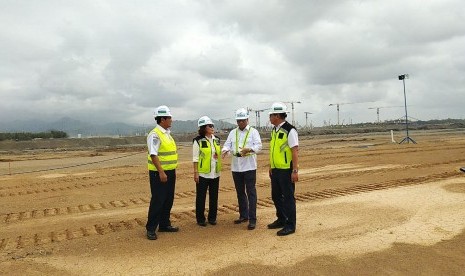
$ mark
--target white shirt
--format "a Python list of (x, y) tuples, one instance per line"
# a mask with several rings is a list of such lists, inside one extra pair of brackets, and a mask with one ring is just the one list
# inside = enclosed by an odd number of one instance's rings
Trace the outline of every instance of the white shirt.
[[(150, 155), (158, 155), (158, 151), (161, 143), (160, 139), (158, 135), (155, 131), (152, 131), (147, 137), (147, 143), (148, 151)], [(157, 128), (169, 138), (171, 138), (169, 129), (165, 129), (162, 127), (158, 125), (155, 127)]]
[[(298, 134), (295, 128), (293, 128), (288, 134), (288, 144), (291, 149), (294, 147), (299, 145), (298, 136)], [(276, 127), (275, 126), (276, 132), (279, 131), (279, 130), (285, 122), (286, 121), (284, 121)]]
[[(213, 134), (211, 138), (210, 138), (206, 136), (205, 138), (209, 141), (212, 151), (211, 162), (211, 168), (210, 173), (204, 174), (206, 173), (200, 173), (199, 171), (199, 176), (206, 178), (212, 179), (216, 178), (220, 176), (220, 172), (217, 173), (216, 170), (217, 159), (214, 158), (215, 152), (214, 140), (215, 136)], [(199, 161), (199, 157), (200, 151), (199, 144), (194, 139), (192, 148), (193, 150), (193, 162), (197, 162)]]
[[(257, 158), (256, 154), (262, 149), (262, 144), (260, 136), (258, 131), (254, 128), (252, 128), (248, 125), (241, 131), (238, 127), (233, 130), (229, 133), (228, 137), (222, 149), (222, 152), (229, 152), (232, 154), (231, 171), (236, 172), (243, 172), (257, 169)], [(236, 144), (238, 145), (237, 149), (247, 148), (251, 148), (255, 153), (248, 155), (244, 157), (239, 157), (235, 156), (236, 152)], [(244, 141), (250, 128), (250, 132), (244, 144)], [(237, 136), (238, 141), (235, 140)]]

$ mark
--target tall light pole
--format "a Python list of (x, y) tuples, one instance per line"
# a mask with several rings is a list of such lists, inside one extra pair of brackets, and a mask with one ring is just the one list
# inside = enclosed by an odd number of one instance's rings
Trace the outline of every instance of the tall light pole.
[(304, 112), (305, 114), (306, 119), (306, 123), (305, 127), (308, 128), (308, 115), (310, 114), (314, 114), (310, 112)]
[(337, 107), (337, 125), (339, 125), (339, 104), (329, 104), (329, 106), (333, 106), (336, 105)]
[(409, 137), (408, 121), (407, 104), (406, 98), (405, 79), (406, 79), (410, 78), (408, 74), (398, 75), (398, 79), (403, 81), (404, 102), (405, 112), (405, 117), (406, 133), (406, 137), (399, 143), (401, 144), (405, 142), (409, 143), (409, 141), (410, 141), (415, 144), (417, 143), (413, 140), (413, 139)]

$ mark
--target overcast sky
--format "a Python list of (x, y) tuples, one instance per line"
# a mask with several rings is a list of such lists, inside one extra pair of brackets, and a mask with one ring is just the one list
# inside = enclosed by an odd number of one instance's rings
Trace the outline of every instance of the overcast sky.
[[(124, 122), (134, 124), (151, 124), (153, 109), (160, 104), (170, 106), (175, 120), (192, 120), (204, 115), (233, 122), (234, 110), (242, 106), (257, 110), (269, 108), (273, 101), (294, 102), (295, 119), (301, 126), (306, 124), (305, 112), (312, 112), (307, 121), (320, 126), (325, 122), (337, 123), (336, 103), (340, 104), (340, 124), (377, 121), (376, 108), (380, 106), (380, 120), (401, 118), (405, 114), (403, 85), (397, 76), (406, 73), (411, 77), (405, 82), (409, 116), (422, 120), (452, 118), (465, 119), (465, 2), (461, 0), (371, 0), (367, 1), (303, 0), (281, 0), (182, 1), (174, 0), (120, 1), (108, 0), (50, 1), (0, 0), (0, 120), (31, 119), (56, 120), (64, 116), (98, 122)], [(268, 113), (261, 113), (261, 125), (267, 124)], [(251, 111), (250, 124), (255, 125), (255, 112)]]

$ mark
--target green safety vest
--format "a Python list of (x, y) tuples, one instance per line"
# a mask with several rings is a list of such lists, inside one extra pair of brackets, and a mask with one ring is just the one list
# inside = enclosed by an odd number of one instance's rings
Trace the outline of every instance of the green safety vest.
[[(161, 166), (165, 170), (173, 170), (177, 168), (177, 162), (178, 156), (177, 151), (176, 144), (173, 138), (169, 134), (169, 136), (164, 133), (156, 127), (148, 134), (151, 135), (154, 131), (160, 139), (160, 146), (158, 152), (158, 156)], [(148, 154), (148, 169), (151, 171), (157, 171), (157, 169), (153, 163), (149, 152)]]
[(271, 168), (284, 169), (290, 169), (292, 161), (292, 151), (288, 144), (288, 135), (290, 131), (294, 128), (292, 125), (287, 122), (285, 122), (277, 132), (275, 128), (271, 132), (270, 151), (270, 160)]
[[(211, 167), (212, 149), (211, 144), (206, 137), (202, 137), (198, 136), (198, 137), (194, 139), (199, 145), (199, 160), (197, 165), (199, 173), (203, 173), (205, 174), (211, 172)], [(217, 173), (221, 171), (221, 156), (220, 139), (216, 137), (213, 140), (214, 147), (214, 151), (215, 151), (218, 157), (215, 171)]]

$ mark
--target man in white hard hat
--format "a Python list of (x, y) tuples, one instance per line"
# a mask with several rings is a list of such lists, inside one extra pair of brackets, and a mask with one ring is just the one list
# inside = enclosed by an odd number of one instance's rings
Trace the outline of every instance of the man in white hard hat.
[(156, 230), (158, 226), (158, 232), (176, 232), (180, 229), (171, 225), (170, 218), (170, 214), (174, 199), (175, 184), (177, 163), (178, 159), (176, 143), (170, 134), (170, 129), (172, 122), (172, 116), (170, 110), (167, 106), (162, 105), (156, 108), (154, 112), (154, 117), (158, 125), (147, 135), (148, 157), (148, 163), (151, 197), (146, 227), (148, 240), (157, 240)]
[(270, 122), (274, 127), (271, 134), (270, 149), (270, 163), (269, 174), (271, 181), (272, 199), (275, 205), (277, 218), (274, 222), (268, 225), (268, 229), (274, 229), (283, 228), (277, 232), (278, 237), (293, 234), (296, 229), (296, 217), (295, 188), (295, 184), (298, 180), (298, 134), (295, 127), (290, 124), (286, 121), (287, 113), (287, 107), (284, 103), (276, 102), (271, 107), (269, 114)]
[(214, 135), (214, 122), (207, 116), (202, 116), (198, 121), (198, 136), (193, 139), (193, 158), (194, 180), (196, 184), (196, 219), (198, 225), (203, 227), (207, 226), (207, 221), (205, 217), (205, 206), (207, 190), (209, 194), (209, 206), (207, 219), (210, 225), (217, 225), (217, 220), (218, 200), (219, 182), (221, 170), (221, 154), (220, 139)]
[(262, 148), (262, 142), (258, 131), (254, 128), (248, 125), (248, 121), (249, 115), (246, 109), (240, 108), (235, 113), (235, 117), (238, 127), (230, 132), (222, 150), (223, 159), (228, 154), (232, 153), (232, 159), (231, 166), (232, 174), (236, 189), (239, 207), (239, 218), (233, 222), (238, 224), (249, 221), (247, 228), (251, 230), (255, 229), (257, 221), (256, 213), (257, 197), (256, 186), (257, 154)]

